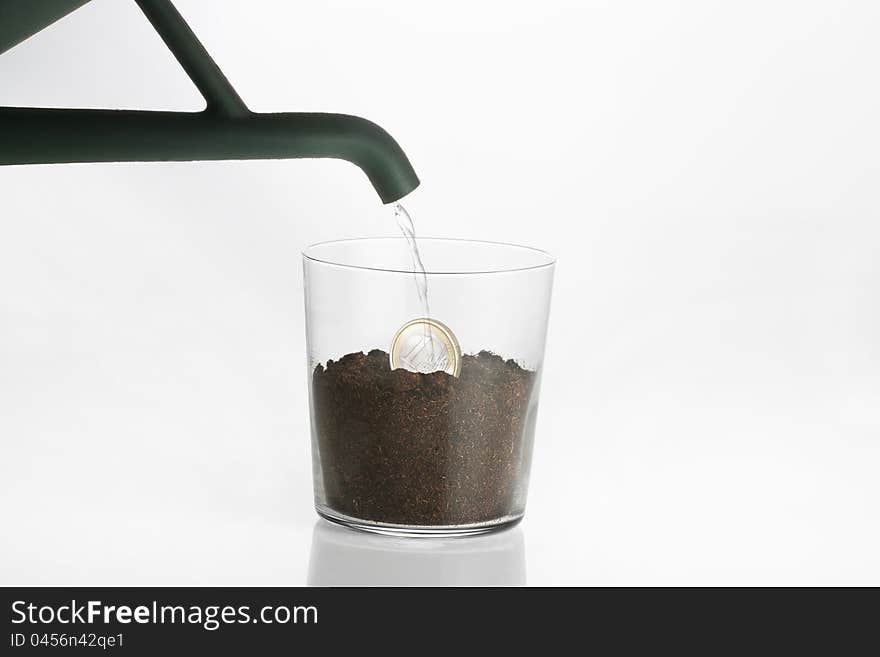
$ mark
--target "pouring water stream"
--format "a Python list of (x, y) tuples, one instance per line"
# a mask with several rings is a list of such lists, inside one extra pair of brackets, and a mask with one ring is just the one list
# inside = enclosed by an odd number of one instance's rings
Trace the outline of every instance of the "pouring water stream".
[(416, 286), (419, 299), (423, 309), (424, 318), (430, 318), (430, 309), (428, 295), (426, 271), (419, 250), (414, 225), (411, 217), (404, 207), (399, 203), (394, 203), (392, 207), (395, 219), (409, 247)]
[[(426, 270), (419, 251), (414, 224), (410, 215), (401, 203), (397, 202), (391, 206), (397, 224), (407, 243), (410, 253), (415, 284), (418, 297), (422, 310), (422, 317), (429, 320), (431, 316), (428, 294), (428, 286)], [(434, 341), (429, 324), (425, 323), (423, 327), (423, 343), (428, 349), (428, 359), (417, 369), (425, 373), (445, 368), (446, 362), (438, 362)]]

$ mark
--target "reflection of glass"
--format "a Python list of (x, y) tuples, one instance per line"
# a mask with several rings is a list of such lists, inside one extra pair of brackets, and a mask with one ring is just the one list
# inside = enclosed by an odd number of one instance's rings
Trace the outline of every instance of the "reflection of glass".
[(469, 538), (442, 539), (438, 538), (409, 539), (354, 532), (319, 520), (314, 527), (307, 583), (311, 586), (523, 586), (526, 582), (524, 536), (519, 527), (497, 533)]

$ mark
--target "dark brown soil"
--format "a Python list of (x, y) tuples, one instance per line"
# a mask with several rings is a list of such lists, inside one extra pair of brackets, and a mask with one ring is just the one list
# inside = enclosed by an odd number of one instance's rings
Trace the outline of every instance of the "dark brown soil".
[(356, 518), (395, 524), (420, 525), (455, 525), (495, 520), (517, 511), (523, 502), (521, 488), (528, 473), (531, 445), (525, 445), (534, 413), (530, 411), (534, 373), (487, 351), (463, 357), (459, 378), (440, 372), (421, 374), (390, 368), (388, 353), (375, 349), (368, 354), (354, 353), (316, 367), (313, 373), (313, 408), (326, 502), (331, 509)]

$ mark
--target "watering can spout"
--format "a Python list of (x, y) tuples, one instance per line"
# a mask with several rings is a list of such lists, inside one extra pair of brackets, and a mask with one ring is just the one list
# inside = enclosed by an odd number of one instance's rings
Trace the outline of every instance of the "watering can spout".
[[(135, 0), (206, 100), (206, 109), (199, 113), (116, 110), (56, 109), (0, 107), (0, 165), (90, 162), (222, 160), (308, 158), (333, 158), (347, 160), (362, 169), (385, 204), (401, 199), (419, 185), (418, 177), (400, 146), (385, 130), (365, 119), (343, 114), (311, 113), (255, 113), (250, 111), (169, 0)], [(0, 53), (88, 0), (46, 0), (42, 2), (0, 0), (0, 14), (15, 17), (0, 32)]]
[(403, 151), (392, 137), (380, 127), (364, 119), (342, 114), (307, 113), (249, 114), (243, 116), (229, 117), (207, 111), (198, 113), (112, 110), (0, 108), (0, 165), (90, 162), (232, 160), (304, 158), (334, 158), (349, 161), (363, 170), (384, 203), (396, 201), (417, 187), (419, 180)]

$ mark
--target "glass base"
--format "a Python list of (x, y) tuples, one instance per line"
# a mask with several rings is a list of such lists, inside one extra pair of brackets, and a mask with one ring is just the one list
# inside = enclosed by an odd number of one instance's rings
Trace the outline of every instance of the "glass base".
[(315, 506), (319, 516), (333, 523), (355, 530), (376, 534), (399, 537), (425, 538), (460, 537), (474, 536), (498, 531), (512, 527), (521, 521), (523, 514), (505, 516), (493, 521), (460, 525), (441, 525), (435, 526), (391, 524), (355, 518), (335, 512), (329, 509)]

